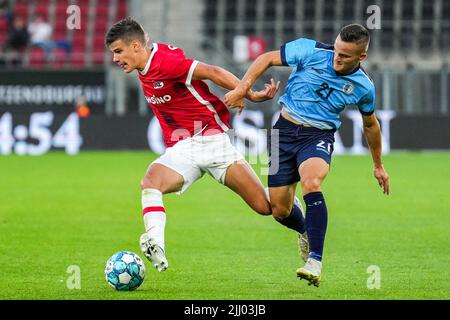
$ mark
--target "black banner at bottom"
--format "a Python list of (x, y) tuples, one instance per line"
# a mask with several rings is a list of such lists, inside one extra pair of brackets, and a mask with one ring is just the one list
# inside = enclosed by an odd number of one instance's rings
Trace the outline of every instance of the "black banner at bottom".
[(308, 317), (340, 316), (362, 318), (391, 315), (393, 310), (401, 312), (402, 316), (432, 309), (437, 313), (439, 308), (448, 308), (450, 304), (448, 300), (421, 301), (397, 300), (296, 300), (254, 300), (250, 301), (240, 300), (219, 301), (205, 300), (167, 300), (159, 301), (153, 300), (137, 301), (111, 300), (105, 301), (83, 301), (79, 300), (71, 301), (38, 301), (34, 300), (20, 301), (0, 301), (0, 305), (5, 311), (7, 306), (13, 308), (15, 317), (24, 310), (32, 310), (34, 316), (42, 312), (47, 316), (56, 314), (59, 318), (89, 315), (98, 312), (102, 319), (110, 316), (115, 319), (128, 319), (143, 316), (143, 319), (283, 319), (304, 319)]

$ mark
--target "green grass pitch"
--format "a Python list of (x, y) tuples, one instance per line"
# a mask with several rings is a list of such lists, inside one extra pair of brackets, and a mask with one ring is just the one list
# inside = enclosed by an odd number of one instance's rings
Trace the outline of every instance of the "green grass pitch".
[[(0, 276), (0, 299), (262, 299), (304, 300), (312, 299), (450, 299), (450, 187), (450, 153), (398, 153), (385, 156), (384, 163), (391, 177), (391, 196), (385, 197), (373, 177), (370, 156), (335, 156), (330, 173), (323, 187), (329, 211), (329, 220), (324, 254), (322, 282), (319, 288), (311, 287), (296, 278), (294, 270), (300, 266), (295, 234), (269, 217), (259, 216), (251, 211), (238, 196), (206, 175), (180, 196), (172, 194), (164, 197), (167, 214), (166, 239), (166, 252), (171, 267), (161, 275), (146, 262), (147, 271), (144, 283), (135, 292), (116, 292), (107, 285), (103, 272), (106, 261), (117, 250), (130, 250), (139, 254), (138, 239), (143, 230), (140, 199), (140, 180), (155, 155), (147, 152), (84, 152), (75, 156), (54, 152), (41, 157), (0, 156), (0, 250), (2, 265)], [(80, 268), (81, 289), (69, 289), (66, 284), (71, 275), (67, 268), (74, 265)], [(372, 268), (380, 268), (379, 289), (371, 287)]]

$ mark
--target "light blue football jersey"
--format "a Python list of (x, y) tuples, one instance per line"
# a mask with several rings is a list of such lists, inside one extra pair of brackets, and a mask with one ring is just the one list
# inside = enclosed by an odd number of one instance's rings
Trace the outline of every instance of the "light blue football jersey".
[(361, 67), (349, 74), (342, 75), (336, 72), (333, 68), (334, 49), (332, 45), (328, 45), (309, 39), (301, 38), (283, 45), (280, 49), (282, 64), (294, 67), (288, 80), (285, 92), (280, 98), (279, 102), (293, 119), (320, 129), (338, 129), (341, 124), (339, 114), (347, 105), (356, 105), (362, 114), (369, 115), (374, 112), (375, 94), (375, 88), (373, 82)]

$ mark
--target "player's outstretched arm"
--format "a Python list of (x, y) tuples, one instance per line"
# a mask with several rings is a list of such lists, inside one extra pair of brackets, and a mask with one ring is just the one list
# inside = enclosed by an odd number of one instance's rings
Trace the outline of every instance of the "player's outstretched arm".
[(210, 80), (219, 86), (228, 90), (233, 90), (239, 83), (239, 79), (234, 75), (230, 72), (218, 66), (210, 65), (200, 62), (198, 62), (194, 70), (192, 80)]
[[(230, 107), (235, 107), (241, 104), (242, 101), (254, 84), (269, 67), (274, 66), (282, 66), (281, 55), (280, 50), (265, 53), (259, 56), (251, 65), (237, 87), (225, 95), (224, 102)], [(280, 86), (278, 81), (277, 88)]]
[(369, 116), (362, 115), (363, 119), (364, 133), (371, 152), (372, 157), (374, 166), (374, 176), (377, 180), (379, 184), (383, 189), (384, 194), (389, 195), (389, 175), (385, 170), (382, 163), (382, 142), (381, 131), (379, 123), (374, 113)]
[[(240, 82), (238, 78), (230, 72), (220, 67), (206, 64), (199, 62), (194, 70), (192, 80), (210, 80), (220, 87), (230, 90), (232, 90), (236, 88)], [(265, 84), (265, 89), (260, 91), (255, 92), (249, 89), (244, 96), (248, 99), (253, 102), (261, 102), (273, 98), (278, 90), (280, 85), (279, 80), (276, 85), (272, 78), (270, 83)], [(244, 101), (243, 98), (239, 105), (237, 105), (240, 112), (244, 106)]]

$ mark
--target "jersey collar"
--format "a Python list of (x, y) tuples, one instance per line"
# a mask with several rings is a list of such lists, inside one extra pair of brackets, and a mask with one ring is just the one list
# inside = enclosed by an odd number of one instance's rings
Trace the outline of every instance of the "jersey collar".
[[(352, 72), (348, 73), (343, 73), (336, 71), (335, 72), (336, 75), (339, 76), (347, 76), (353, 74), (358, 71), (361, 67), (360, 63)], [(334, 68), (333, 69), (334, 71)]]
[(141, 75), (146, 75), (151, 64), (152, 59), (154, 55), (158, 49), (158, 47), (156, 43), (152, 43), (152, 45), (153, 47), (149, 58), (144, 69), (143, 68), (142, 72), (140, 71), (139, 71)]

